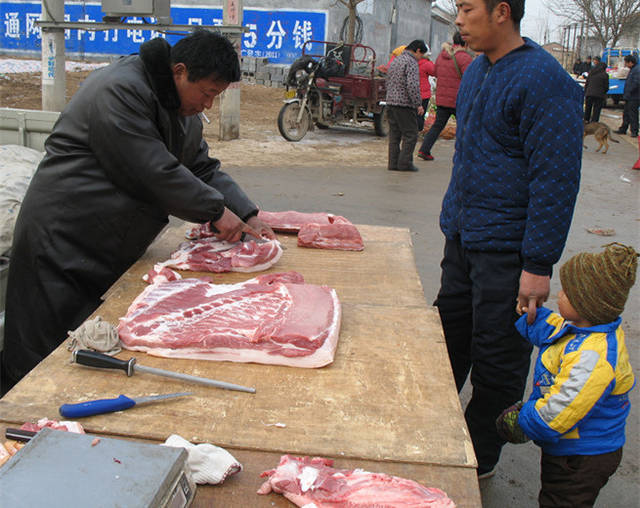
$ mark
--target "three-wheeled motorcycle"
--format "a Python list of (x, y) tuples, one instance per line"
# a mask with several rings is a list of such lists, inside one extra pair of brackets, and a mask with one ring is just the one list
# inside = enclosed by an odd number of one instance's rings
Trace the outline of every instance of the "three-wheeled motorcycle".
[[(282, 136), (289, 141), (300, 141), (314, 126), (324, 129), (334, 126), (373, 127), (377, 136), (386, 136), (388, 132), (388, 124), (385, 104), (386, 86), (385, 77), (377, 76), (375, 51), (371, 47), (360, 44), (347, 44), (340, 42), (309, 40), (303, 45), (302, 56), (291, 65), (287, 77), (287, 95), (278, 117), (278, 127)], [(320, 54), (312, 54), (309, 49), (321, 47), (324, 51)]]

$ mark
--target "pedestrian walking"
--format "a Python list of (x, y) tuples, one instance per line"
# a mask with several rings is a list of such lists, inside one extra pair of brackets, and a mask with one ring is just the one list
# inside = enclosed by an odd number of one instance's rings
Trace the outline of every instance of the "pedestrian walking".
[(623, 113), (623, 122), (620, 128), (616, 132), (620, 134), (626, 134), (627, 129), (630, 128), (630, 135), (637, 138), (639, 134), (639, 113), (638, 109), (640, 106), (640, 68), (636, 55), (626, 55), (624, 58), (625, 66), (630, 69), (625, 83), (623, 97), (625, 103)]
[(456, 114), (456, 100), (459, 87), (464, 73), (473, 59), (467, 51), (463, 40), (459, 32), (455, 32), (453, 39), (453, 44), (444, 43), (435, 64), (436, 84), (436, 118), (430, 129), (425, 136), (418, 152), (418, 157), (428, 161), (434, 159), (430, 152), (432, 148), (451, 116)]

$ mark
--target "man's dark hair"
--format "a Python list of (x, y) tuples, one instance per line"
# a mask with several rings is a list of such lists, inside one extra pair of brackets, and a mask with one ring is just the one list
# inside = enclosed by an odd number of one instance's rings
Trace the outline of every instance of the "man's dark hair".
[(240, 80), (241, 74), (238, 56), (232, 43), (223, 35), (203, 29), (196, 29), (193, 33), (179, 40), (171, 49), (171, 64), (183, 63), (187, 69), (189, 81), (193, 82), (204, 78), (213, 77), (228, 82), (235, 82)]
[(522, 19), (524, 15), (525, 0), (484, 0), (486, 6), (489, 13), (493, 11), (497, 5), (504, 2), (508, 4), (511, 8), (511, 18), (514, 22), (516, 26), (519, 26)]
[(454, 35), (453, 36), (453, 43), (456, 45), (464, 45), (464, 41), (459, 31), (456, 31)]
[(624, 61), (628, 63), (630, 62), (634, 64), (632, 65), (636, 65), (638, 62), (638, 60), (636, 56), (634, 55), (628, 55), (624, 56)]
[(601, 58), (599, 56), (595, 56), (594, 58), (593, 56), (593, 61), (595, 61), (597, 63), (601, 62)]
[(418, 51), (418, 50), (423, 53), (423, 54), (427, 52), (427, 48), (425, 42), (422, 40), (413, 40), (405, 49), (412, 51)]

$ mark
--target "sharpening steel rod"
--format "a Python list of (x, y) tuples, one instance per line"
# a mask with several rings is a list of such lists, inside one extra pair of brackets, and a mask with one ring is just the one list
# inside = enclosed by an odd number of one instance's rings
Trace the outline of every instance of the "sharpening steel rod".
[(225, 389), (252, 393), (256, 392), (255, 388), (247, 387), (224, 382), (156, 368), (144, 366), (137, 364), (134, 356), (128, 360), (122, 360), (91, 350), (77, 350), (72, 353), (72, 362), (87, 366), (101, 368), (116, 369), (123, 370), (128, 376), (132, 376), (134, 372), (145, 372), (151, 374), (162, 376), (184, 381), (192, 382)]

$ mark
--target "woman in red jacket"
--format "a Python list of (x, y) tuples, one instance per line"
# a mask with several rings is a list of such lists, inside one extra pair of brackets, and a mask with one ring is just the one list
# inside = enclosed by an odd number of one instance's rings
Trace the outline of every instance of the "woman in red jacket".
[(424, 160), (433, 160), (431, 149), (441, 132), (445, 127), (450, 116), (455, 114), (456, 99), (462, 76), (473, 59), (465, 48), (465, 44), (459, 32), (455, 32), (453, 39), (453, 45), (444, 42), (443, 48), (435, 63), (435, 73), (437, 81), (436, 88), (436, 103), (437, 107), (435, 122), (425, 136), (417, 156)]
[[(429, 81), (429, 76), (435, 76), (435, 64), (426, 56), (418, 61), (419, 66), (420, 86), (422, 105), (426, 115), (428, 112), (428, 108), (431, 95), (431, 85)], [(417, 119), (418, 131), (421, 132), (424, 127), (424, 115), (417, 114)]]

